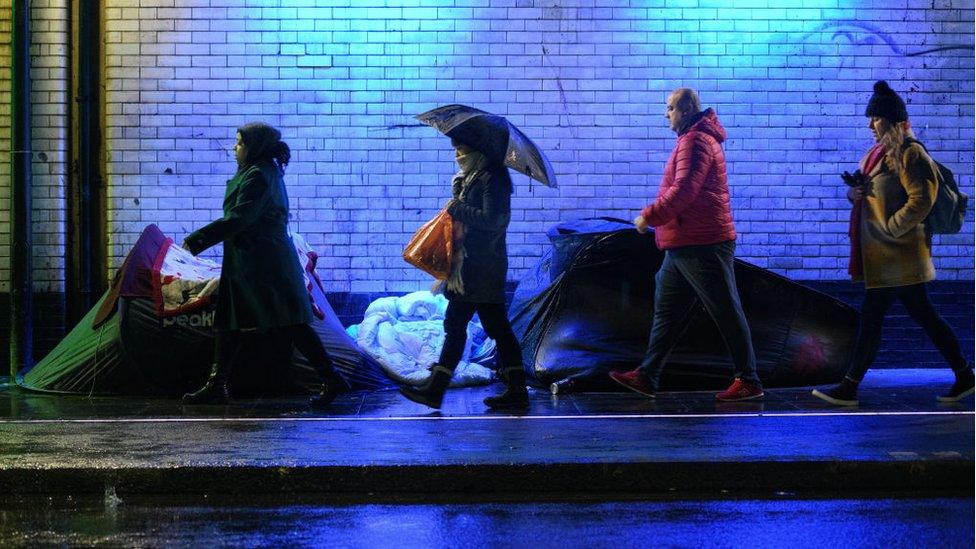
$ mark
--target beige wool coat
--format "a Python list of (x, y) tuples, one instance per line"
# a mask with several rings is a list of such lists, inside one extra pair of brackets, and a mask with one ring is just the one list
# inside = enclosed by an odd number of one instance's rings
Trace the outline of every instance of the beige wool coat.
[[(911, 285), (926, 282), (936, 277), (931, 255), (931, 238), (926, 231), (924, 222), (935, 201), (940, 176), (937, 168), (921, 144), (913, 143), (903, 150), (905, 170), (900, 174), (894, 172), (883, 158), (868, 176), (870, 180), (869, 191), (861, 205), (860, 243), (863, 261), (863, 281), (867, 289)], [(862, 172), (868, 159), (866, 154), (861, 161)]]

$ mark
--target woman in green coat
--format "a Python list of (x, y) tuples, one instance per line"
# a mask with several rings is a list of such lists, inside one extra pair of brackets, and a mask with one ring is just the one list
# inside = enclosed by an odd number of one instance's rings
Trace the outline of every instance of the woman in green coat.
[(282, 176), (290, 158), (290, 150), (278, 130), (264, 123), (250, 123), (238, 129), (235, 150), (238, 169), (234, 177), (228, 181), (223, 202), (223, 217), (190, 234), (182, 245), (195, 256), (219, 242), (225, 243), (214, 324), (216, 336), (214, 361), (207, 384), (196, 392), (183, 396), (186, 403), (220, 403), (228, 401), (227, 379), (240, 348), (240, 332), (284, 331), (323, 378), (322, 392), (311, 400), (313, 405), (327, 405), (348, 385), (334, 373), (331, 359), (311, 327), (312, 312), (300, 265), (287, 229), (288, 199)]

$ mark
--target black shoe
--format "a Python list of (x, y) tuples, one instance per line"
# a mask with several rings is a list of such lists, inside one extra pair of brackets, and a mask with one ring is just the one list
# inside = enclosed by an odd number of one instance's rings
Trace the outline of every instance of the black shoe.
[(447, 388), (453, 375), (453, 371), (436, 363), (431, 368), (431, 374), (427, 380), (419, 387), (401, 387), (399, 390), (403, 396), (410, 400), (436, 409), (440, 408)]
[(484, 402), (487, 407), (495, 409), (524, 409), (529, 407), (528, 395), (525, 383), (525, 373), (521, 365), (517, 367), (508, 368), (501, 374), (506, 383), (506, 389), (502, 394), (485, 398)]
[(229, 394), (227, 384), (228, 372), (226, 368), (215, 362), (212, 366), (210, 374), (206, 383), (202, 388), (192, 393), (183, 394), (182, 401), (183, 404), (225, 404), (229, 402)]
[(813, 395), (831, 404), (843, 406), (857, 406), (859, 403), (857, 396), (858, 383), (845, 378), (841, 382), (841, 383), (828, 389), (811, 391)]
[(348, 391), (350, 387), (343, 379), (333, 372), (331, 375), (326, 376), (326, 380), (323, 383), (320, 393), (310, 398), (308, 403), (311, 408), (327, 408), (335, 399), (338, 395)]
[(968, 370), (964, 372), (957, 373), (955, 382), (947, 394), (937, 397), (937, 401), (947, 403), (956, 402), (974, 393), (974, 383), (976, 379), (972, 370)]

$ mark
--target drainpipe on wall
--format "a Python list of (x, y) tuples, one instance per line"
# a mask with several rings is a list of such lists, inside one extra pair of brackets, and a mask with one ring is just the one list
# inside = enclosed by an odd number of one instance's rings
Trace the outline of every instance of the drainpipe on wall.
[(31, 196), (32, 188), (31, 162), (32, 158), (31, 131), (30, 34), (30, 0), (13, 0), (12, 5), (12, 76), (11, 99), (12, 129), (11, 156), (12, 191), (11, 216), (11, 298), (10, 339), (10, 367), (11, 381), (15, 381), (18, 370), (33, 366), (33, 313)]
[(102, 140), (100, 109), (101, 61), (101, 2), (97, 0), (71, 2), (71, 100), (69, 105), (71, 129), (69, 136), (70, 161), (67, 193), (66, 262), (65, 268), (66, 308), (66, 329), (70, 330), (93, 306), (104, 290), (105, 282), (105, 215), (103, 181), (101, 176)]

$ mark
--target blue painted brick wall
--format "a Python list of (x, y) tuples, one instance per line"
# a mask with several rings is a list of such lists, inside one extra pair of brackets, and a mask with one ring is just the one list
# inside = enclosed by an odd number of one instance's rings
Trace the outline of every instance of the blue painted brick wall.
[[(177, 240), (219, 213), (222, 184), (235, 168), (229, 151), (237, 125), (260, 118), (281, 128), (295, 155), (286, 177), (292, 197), (292, 224), (323, 256), (322, 274), (331, 292), (403, 292), (426, 287), (427, 278), (398, 259), (404, 243), (448, 199), (453, 163), (448, 141), (429, 128), (415, 126), (411, 115), (444, 103), (468, 103), (507, 116), (550, 154), (561, 188), (548, 190), (517, 175), (510, 235), (511, 279), (516, 281), (548, 245), (542, 231), (555, 222), (603, 214), (628, 219), (653, 198), (674, 139), (662, 114), (667, 92), (681, 85), (699, 88), (705, 106), (715, 107), (728, 129), (727, 155), (741, 257), (797, 280), (844, 280), (846, 275), (848, 205), (837, 173), (851, 169), (872, 142), (862, 113), (875, 79), (886, 78), (907, 99), (916, 131), (957, 174), (967, 193), (973, 190), (973, 2), (812, 0), (729, 2), (714, 0), (429, 0), (197, 0), (189, 7), (162, 0), (107, 0), (106, 79), (114, 262), (119, 263), (144, 224), (157, 222)], [(941, 279), (973, 279), (972, 223), (961, 234), (939, 238), (934, 254)]]
[[(510, 239), (511, 279), (516, 280), (547, 246), (542, 231), (554, 222), (595, 215), (630, 218), (653, 197), (674, 138), (661, 114), (668, 91), (682, 84), (700, 89), (704, 105), (715, 107), (726, 126), (731, 191), (743, 258), (798, 280), (845, 280), (847, 205), (837, 173), (851, 169), (872, 142), (862, 114), (874, 79), (887, 78), (906, 100), (916, 130), (940, 160), (954, 169), (965, 192), (973, 193), (973, 0), (749, 0), (295, 0), (105, 0), (104, 74), (111, 259), (117, 267), (144, 225), (155, 222), (177, 240), (219, 214), (223, 183), (235, 168), (230, 150), (236, 126), (260, 118), (280, 127), (295, 153), (286, 179), (292, 196), (292, 225), (324, 256), (322, 276), (335, 292), (404, 292), (427, 286), (426, 276), (400, 262), (400, 251), (412, 232), (445, 202), (454, 165), (447, 140), (412, 120), (412, 115), (440, 104), (463, 102), (506, 115), (547, 151), (559, 176), (560, 189), (546, 189), (517, 175)], [(38, 291), (62, 291), (66, 127), (67, 1), (34, 0), (35, 43), (35, 285)], [(938, 237), (934, 253), (941, 280), (973, 280), (973, 224), (957, 235)], [(9, 247), (0, 245), (0, 292), (9, 290)], [(9, 201), (9, 177), (0, 166), (0, 206)], [(0, 96), (9, 88), (9, 67), (0, 63)], [(0, 140), (9, 139), (9, 113), (0, 112)], [(9, 232), (9, 208), (0, 208), (0, 236)]]

